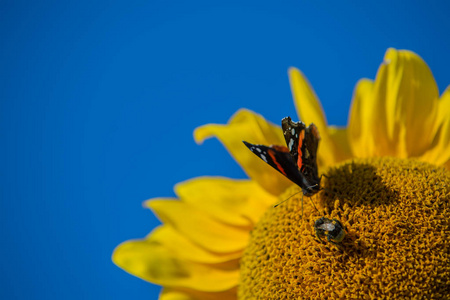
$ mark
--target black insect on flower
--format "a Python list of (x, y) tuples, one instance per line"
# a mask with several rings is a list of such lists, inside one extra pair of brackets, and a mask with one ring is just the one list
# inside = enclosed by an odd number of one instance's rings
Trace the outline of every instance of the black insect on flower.
[(317, 238), (323, 242), (322, 237), (326, 237), (327, 241), (337, 245), (339, 243), (343, 240), (346, 234), (345, 232), (345, 228), (340, 221), (335, 219), (331, 220), (322, 216), (321, 218), (315, 221), (314, 227)]

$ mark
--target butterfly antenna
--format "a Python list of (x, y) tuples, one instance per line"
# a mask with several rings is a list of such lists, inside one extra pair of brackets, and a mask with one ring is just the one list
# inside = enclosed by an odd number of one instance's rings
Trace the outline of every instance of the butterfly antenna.
[(294, 196), (300, 193), (301, 192), (303, 191), (298, 191), (300, 192), (297, 192), (290, 196), (286, 199), (280, 202), (273, 206), (274, 208), (285, 202)]
[(301, 220), (303, 220), (303, 200), (304, 194), (302, 194), (301, 205), (302, 211), (301, 216)]
[(304, 194), (302, 194), (301, 203), (301, 212), (302, 210), (301, 215), (301, 220), (303, 220), (303, 202)]

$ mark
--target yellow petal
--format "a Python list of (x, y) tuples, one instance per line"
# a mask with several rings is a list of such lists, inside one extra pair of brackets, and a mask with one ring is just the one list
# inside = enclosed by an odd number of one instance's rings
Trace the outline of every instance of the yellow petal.
[(183, 288), (185, 289), (174, 289), (164, 288), (158, 300), (237, 300), (237, 289), (235, 288), (226, 291), (214, 292), (207, 292), (197, 291), (189, 289)]
[(436, 121), (436, 128), (434, 138), (430, 146), (430, 150), (422, 156), (422, 160), (439, 165), (446, 163), (450, 158), (450, 85), (444, 92), (441, 97), (439, 101), (439, 106), (438, 115)]
[(239, 277), (239, 269), (231, 270), (222, 270), (208, 265), (195, 263), (183, 260), (173, 256), (166, 248), (159, 244), (150, 242), (145, 240), (137, 240), (121, 243), (115, 250), (112, 258), (114, 263), (128, 272), (142, 279), (167, 287), (184, 287), (202, 291), (225, 291), (230, 289), (237, 285)]
[(421, 156), (429, 147), (433, 138), (438, 106), (438, 89), (432, 73), (424, 61), (416, 54), (410, 51), (402, 50), (388, 49), (385, 56), (384, 62), (380, 67), (375, 81), (374, 92), (374, 101), (378, 104), (373, 112), (373, 117), (370, 125), (376, 138), (376, 149), (377, 155), (389, 155), (403, 158)]
[(221, 253), (239, 251), (246, 247), (249, 235), (248, 230), (228, 225), (227, 225), (187, 204), (177, 200), (157, 199), (154, 199), (144, 202), (144, 206), (152, 209), (162, 222), (170, 225), (190, 240), (204, 248), (216, 252)]
[(450, 119), (450, 85), (449, 85), (444, 92), (441, 97), (439, 101), (439, 107), (438, 116), (437, 121), (438, 119), (438, 123), (442, 123), (449, 119)]
[(376, 103), (373, 96), (373, 89), (374, 85), (372, 81), (368, 79), (360, 79), (355, 87), (349, 116), (348, 133), (348, 139), (353, 156), (363, 158), (377, 155), (375, 151), (377, 138), (374, 134), (372, 127), (368, 125), (373, 123), (373, 112), (376, 108)]
[[(348, 132), (347, 128), (336, 127), (334, 126), (329, 126), (327, 129), (329, 137), (333, 146), (332, 150), (334, 154), (335, 160), (338, 162), (351, 158), (352, 154), (349, 142), (348, 141)], [(331, 165), (328, 161), (324, 161), (322, 166), (330, 167)]]
[(209, 251), (197, 245), (191, 241), (185, 236), (176, 230), (172, 226), (164, 225), (153, 230), (147, 238), (147, 242), (158, 244), (165, 248), (176, 257), (181, 259), (199, 263), (224, 263), (228, 262), (229, 267), (237, 267), (235, 260), (239, 258), (242, 254), (242, 251), (219, 253)]
[(447, 162), (442, 165), (448, 170), (450, 170), (450, 160), (447, 161)]
[(257, 114), (248, 110), (241, 109), (232, 117), (227, 125), (210, 124), (199, 127), (194, 131), (194, 138), (197, 143), (201, 143), (204, 140), (211, 137), (217, 137), (223, 144), (241, 166), (250, 178), (254, 179), (265, 189), (272, 194), (277, 195), (281, 194), (286, 188), (292, 184), (289, 180), (265, 163), (249, 150), (241, 141), (246, 141), (253, 144), (276, 145), (286, 145), (282, 133), (281, 128), (268, 122), (264, 118)]
[(290, 68), (289, 73), (290, 83), (295, 105), (300, 119), (307, 125), (314, 123), (319, 130), (321, 137), (318, 153), (318, 162), (319, 168), (330, 166), (346, 158), (350, 157), (349, 149), (347, 140), (334, 140), (330, 135), (326, 119), (320, 102), (314, 91), (304, 75), (297, 68)]
[(186, 292), (184, 292), (172, 289), (163, 289), (159, 297), (159, 300), (197, 300), (196, 298)]
[(327, 127), (327, 122), (321, 104), (318, 100), (318, 98), (315, 93), (310, 84), (306, 78), (300, 70), (291, 67), (288, 72), (290, 81), (291, 89), (298, 115), (303, 122), (308, 125), (311, 123), (315, 124), (321, 132)]
[(225, 223), (247, 227), (249, 231), (256, 223), (268, 207), (278, 201), (278, 198), (268, 193), (258, 184), (254, 181), (246, 180), (234, 180), (226, 178), (218, 178), (205, 177), (191, 180), (176, 185), (175, 189), (176, 193), (182, 201), (192, 206)]

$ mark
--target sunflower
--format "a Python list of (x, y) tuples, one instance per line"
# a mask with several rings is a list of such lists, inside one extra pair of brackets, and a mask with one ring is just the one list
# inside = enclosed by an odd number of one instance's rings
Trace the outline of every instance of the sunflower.
[[(218, 138), (250, 177), (247, 181), (218, 177), (205, 177), (192, 179), (175, 186), (176, 199), (150, 199), (143, 204), (151, 209), (163, 223), (143, 239), (126, 241), (115, 248), (112, 258), (115, 264), (137, 277), (164, 286), (159, 300), (223, 299), (363, 298), (383, 295), (388, 298), (419, 297), (442, 299), (449, 297), (450, 275), (450, 222), (450, 91), (448, 87), (440, 98), (436, 83), (429, 68), (419, 56), (411, 51), (388, 49), (374, 81), (362, 78), (355, 87), (347, 128), (340, 128), (328, 125), (319, 100), (304, 75), (298, 69), (290, 68), (289, 75), (292, 92), (299, 117), (306, 124), (313, 122), (318, 128), (321, 135), (318, 157), (319, 170), (326, 174), (323, 184), (325, 191), (318, 194), (315, 200), (319, 207), (319, 212), (305, 202), (304, 220), (300, 219), (299, 196), (276, 208), (274, 204), (299, 190), (292, 183), (258, 158), (242, 144), (242, 140), (265, 145), (281, 145), (285, 143), (279, 126), (272, 124), (256, 113), (243, 109), (238, 111), (226, 125), (210, 124), (197, 128), (193, 135), (197, 143), (211, 137)], [(314, 236), (314, 220), (322, 216), (340, 219), (348, 233), (340, 246), (319, 242)]]

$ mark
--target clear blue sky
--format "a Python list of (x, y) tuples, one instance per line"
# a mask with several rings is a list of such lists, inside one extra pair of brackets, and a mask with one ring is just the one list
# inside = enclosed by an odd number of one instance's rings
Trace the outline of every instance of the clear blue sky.
[(195, 127), (212, 122), (224, 124), (237, 109), (246, 107), (262, 114), (276, 124), (287, 114), (296, 118), (287, 77), (287, 67), (299, 67), (310, 80), (322, 102), (330, 124), (345, 125), (353, 89), (357, 79), (364, 77), (373, 78), (387, 48), (411, 49), (422, 56), (432, 69), (441, 93), (450, 82), (449, 1), (287, 1), (227, 1), (0, 1), (0, 118), (1, 157), (0, 218), (1, 250), (0, 299), (156, 299), (160, 288), (127, 274), (112, 263), (110, 257), (115, 246), (128, 239), (143, 237), (159, 223), (151, 212), (142, 208), (141, 201), (158, 196), (172, 196), (175, 183), (200, 175), (220, 175), (243, 179), (245, 175), (217, 140), (209, 140), (200, 147), (193, 142), (192, 132)]

